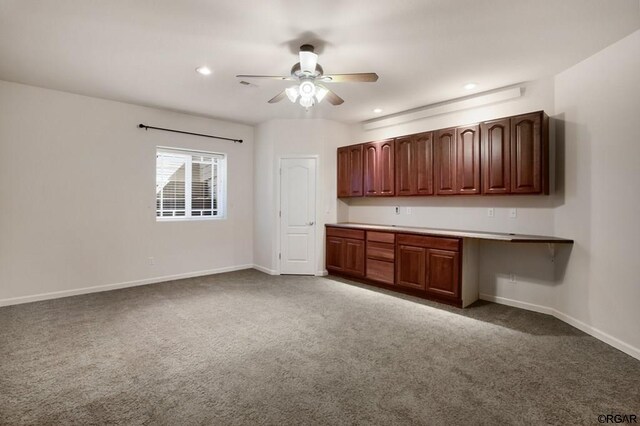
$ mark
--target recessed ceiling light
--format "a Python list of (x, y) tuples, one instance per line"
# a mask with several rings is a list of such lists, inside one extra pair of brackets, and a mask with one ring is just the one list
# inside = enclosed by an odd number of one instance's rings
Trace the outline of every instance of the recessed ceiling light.
[(212, 72), (209, 68), (205, 66), (201, 66), (201, 67), (196, 68), (196, 72), (197, 72), (202, 75), (210, 75)]
[(382, 111), (382, 109), (380, 108), (376, 108), (372, 111), (375, 113), (381, 113)]
[(469, 90), (473, 89), (478, 85), (475, 83), (468, 83), (463, 86), (465, 88), (463, 89)]

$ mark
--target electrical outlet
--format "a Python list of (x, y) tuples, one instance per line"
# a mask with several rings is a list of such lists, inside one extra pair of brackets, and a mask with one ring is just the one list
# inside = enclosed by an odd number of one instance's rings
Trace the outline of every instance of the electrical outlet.
[(154, 257), (148, 257), (148, 261), (150, 266), (154, 266), (155, 265), (155, 261)]
[(406, 209), (406, 213), (407, 215), (411, 215), (412, 213), (412, 209), (411, 207), (407, 207)]
[(395, 206), (394, 209), (395, 214), (398, 215), (400, 214), (400, 208), (399, 206)]
[(515, 283), (517, 282), (516, 275), (512, 273), (510, 273), (509, 276), (509, 282), (511, 283)]
[(495, 209), (493, 208), (488, 208), (487, 212), (487, 216), (490, 217), (494, 217), (495, 215)]
[(517, 218), (517, 209), (515, 208), (511, 208), (509, 211), (509, 218)]

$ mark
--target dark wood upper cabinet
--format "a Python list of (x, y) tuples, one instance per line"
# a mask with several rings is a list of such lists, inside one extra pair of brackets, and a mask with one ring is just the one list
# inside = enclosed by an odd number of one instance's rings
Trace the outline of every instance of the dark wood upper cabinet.
[(549, 194), (549, 143), (548, 116), (542, 111), (531, 113), (488, 121), (483, 123), (416, 134), (393, 139), (338, 148), (338, 197), (440, 195)]
[(511, 190), (511, 158), (510, 119), (508, 118), (481, 123), (481, 137), (482, 147), (481, 151), (482, 163), (482, 194), (508, 194)]
[(417, 176), (417, 172), (415, 168), (415, 147), (413, 141), (414, 140), (413, 136), (409, 136), (396, 139), (395, 143), (396, 149), (396, 167), (395, 171), (396, 179), (396, 195), (400, 196), (415, 195), (417, 191), (417, 180), (414, 178)]
[(395, 152), (393, 139), (379, 142), (371, 142), (363, 145), (364, 155), (364, 196), (391, 196), (395, 195)]
[(337, 157), (337, 187), (338, 197), (357, 197), (363, 195), (363, 169), (362, 165), (363, 153), (363, 145), (352, 145), (338, 148)]
[(350, 197), (350, 187), (351, 186), (350, 182), (351, 174), (350, 176), (349, 153), (349, 147), (341, 147), (337, 149), (337, 197)]
[(456, 193), (456, 128), (451, 128), (437, 131), (433, 145), (434, 151), (434, 177), (435, 193), (438, 195), (448, 195)]
[(429, 132), (425, 133), (419, 134), (414, 138), (417, 178), (417, 195), (431, 195), (434, 193), (433, 182), (433, 133)]
[(433, 136), (431, 132), (419, 134), (396, 139), (395, 143), (396, 151), (396, 165), (395, 169), (396, 181), (396, 195), (400, 196), (417, 195), (433, 195)]
[(511, 193), (547, 193), (548, 189), (546, 164), (548, 160), (547, 134), (548, 130), (543, 131), (543, 119), (546, 128), (546, 119), (541, 112), (511, 117)]
[(456, 129), (456, 193), (461, 194), (478, 194), (481, 192), (480, 183), (480, 138), (479, 125), (460, 127)]
[(456, 251), (428, 248), (426, 256), (426, 269), (427, 273), (426, 282), (426, 292), (438, 296), (443, 296), (458, 299), (460, 296), (460, 272), (459, 253)]

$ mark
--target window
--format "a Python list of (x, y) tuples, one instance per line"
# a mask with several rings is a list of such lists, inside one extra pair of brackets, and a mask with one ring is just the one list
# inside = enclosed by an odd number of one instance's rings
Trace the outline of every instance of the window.
[(226, 170), (226, 156), (221, 154), (164, 148), (158, 148), (156, 156), (156, 220), (171, 219), (208, 219), (224, 217), (226, 200), (225, 190)]

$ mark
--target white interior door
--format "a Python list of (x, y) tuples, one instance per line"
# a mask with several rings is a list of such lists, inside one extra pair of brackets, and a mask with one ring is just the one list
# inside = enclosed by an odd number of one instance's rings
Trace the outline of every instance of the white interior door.
[(282, 158), (281, 163), (280, 180), (281, 202), (280, 273), (287, 274), (313, 275), (315, 271), (316, 222), (316, 158)]

